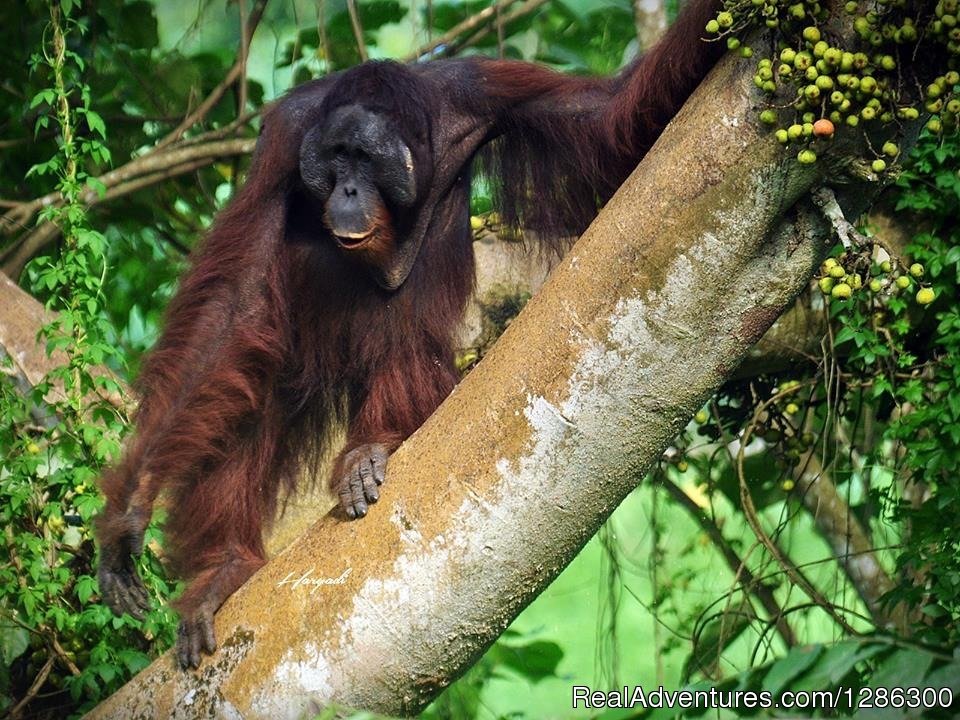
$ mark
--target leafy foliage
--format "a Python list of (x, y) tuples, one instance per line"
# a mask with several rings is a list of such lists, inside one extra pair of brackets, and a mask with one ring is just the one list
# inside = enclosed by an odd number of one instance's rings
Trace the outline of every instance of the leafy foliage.
[(894, 517), (911, 527), (897, 564), (902, 572), (920, 581), (899, 586), (892, 599), (921, 607), (926, 619), (920, 635), (933, 642), (960, 643), (960, 534), (956, 520), (960, 515), (960, 375), (960, 229), (955, 222), (960, 213), (960, 142), (940, 143), (930, 137), (917, 148), (913, 170), (901, 177), (896, 209), (913, 211), (922, 221), (923, 231), (916, 235), (906, 249), (910, 256), (924, 265), (929, 282), (940, 300), (931, 308), (934, 316), (921, 326), (920, 337), (903, 337), (904, 346), (918, 354), (913, 376), (890, 391), (898, 405), (904, 409), (886, 429), (885, 438), (903, 451), (900, 468), (906, 480), (920, 494), (910, 503), (897, 504)]
[[(716, 507), (720, 497), (742, 506), (762, 547), (771, 541), (790, 553), (780, 558), (767, 553), (746, 565), (756, 574), (763, 573), (776, 601), (792, 621), (816, 608), (849, 630), (892, 629), (926, 645), (902, 650), (877, 637), (870, 657), (855, 655), (856, 642), (826, 646), (811, 668), (802, 667), (808, 649), (792, 648), (778, 662), (724, 679), (724, 687), (759, 690), (767, 688), (768, 678), (795, 666), (789, 689), (829, 690), (838, 687), (955, 687), (958, 620), (958, 484), (960, 472), (958, 397), (960, 242), (957, 227), (960, 143), (927, 133), (920, 140), (907, 167), (880, 207), (919, 231), (900, 240), (881, 235), (849, 250), (839, 246), (826, 262), (806, 304), (821, 310), (825, 332), (819, 354), (787, 371), (728, 384), (695, 419), (694, 431), (678, 439), (679, 452), (669, 458), (674, 468), (685, 470), (688, 463), (705, 482), (705, 507)], [(789, 555), (803, 551), (788, 535), (802, 521), (804, 505), (819, 518), (819, 532), (834, 544), (834, 552), (871, 553), (881, 565), (879, 575), (868, 581), (847, 571), (845, 581), (827, 591), (823, 581), (806, 584), (804, 569)], [(716, 680), (725, 676), (714, 663), (733, 651), (735, 601), (722, 610), (729, 630), (721, 643), (695, 636), (693, 669)], [(929, 717), (950, 717), (954, 707), (929, 709)], [(746, 584), (756, 603), (770, 610), (759, 590)], [(872, 716), (906, 717), (905, 707)], [(750, 621), (773, 630), (773, 619)], [(662, 483), (676, 482), (661, 473)]]
[[(688, 686), (690, 692), (717, 690), (731, 698), (733, 692), (753, 693), (756, 698), (766, 695), (765, 704), (787, 701), (791, 704), (783, 708), (818, 717), (839, 715), (890, 720), (909, 717), (951, 718), (954, 699), (960, 691), (960, 658), (939, 655), (919, 647), (903, 647), (881, 640), (848, 640), (827, 646), (818, 644), (795, 648), (773, 663), (731, 677), (720, 683), (699, 683)], [(679, 718), (709, 717), (716, 712), (704, 707), (680, 712), (676, 709), (662, 708), (638, 713), (635, 717), (660, 720)], [(741, 706), (739, 716), (765, 715)], [(599, 716), (612, 720), (614, 713)]]
[[(68, 704), (87, 707), (117, 687), (172, 641), (172, 614), (162, 607), (150, 614), (142, 629), (125, 618), (115, 618), (97, 600), (90, 523), (101, 504), (95, 481), (101, 469), (119, 451), (119, 441), (127, 425), (120, 385), (102, 366), (122, 363), (103, 313), (103, 279), (105, 272), (105, 237), (90, 226), (80, 195), (88, 188), (98, 189), (95, 177), (86, 168), (109, 164), (105, 123), (92, 106), (90, 88), (83, 83), (84, 59), (68, 48), (67, 39), (85, 29), (70, 19), (71, 2), (50, 6), (49, 41), (30, 61), (35, 73), (44, 75), (50, 85), (35, 94), (29, 105), (39, 111), (36, 130), (55, 129), (58, 140), (57, 152), (48, 160), (34, 165), (26, 173), (53, 183), (62, 202), (49, 204), (40, 215), (41, 221), (54, 223), (64, 237), (59, 253), (35, 260), (30, 272), (36, 294), (47, 297), (46, 307), (55, 314), (39, 335), (57, 365), (25, 395), (6, 379), (0, 386), (0, 451), (6, 459), (0, 477), (0, 518), (5, 531), (0, 572), (0, 649), (4, 661), (0, 675), (0, 701), (8, 711), (34, 700), (45, 681), (52, 689), (35, 707)], [(151, 588), (163, 599), (171, 592), (154, 555), (146, 553), (141, 563)]]

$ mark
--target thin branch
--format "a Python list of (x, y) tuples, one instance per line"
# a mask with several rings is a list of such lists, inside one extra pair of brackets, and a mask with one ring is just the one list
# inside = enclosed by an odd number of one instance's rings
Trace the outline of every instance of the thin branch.
[(241, 74), (239, 78), (237, 92), (237, 115), (240, 116), (245, 112), (247, 101), (247, 74), (246, 67), (249, 54), (249, 50), (250, 42), (252, 38), (249, 32), (249, 18), (247, 7), (246, 0), (238, 0), (238, 7), (240, 23), (240, 58)]
[[(98, 196), (89, 205), (93, 206), (130, 194), (144, 188), (157, 184), (168, 179), (189, 173), (207, 166), (220, 158), (203, 158), (172, 166), (118, 185), (108, 190), (102, 198)], [(235, 156), (246, 154), (245, 152), (237, 152)], [(255, 142), (250, 140), (251, 145)]]
[[(25, 694), (9, 712), (6, 717), (13, 718), (20, 717), (22, 709), (33, 700), (43, 685), (53, 666), (55, 658), (52, 654), (47, 660)], [(12, 527), (8, 525), (3, 532), (10, 559), (16, 573), (17, 580), (21, 589), (27, 589), (27, 583), (24, 573), (24, 569), (17, 550)], [(16, 623), (32, 632), (39, 632), (18, 621)]]
[[(299, 30), (294, 33), (292, 46), (290, 54), (291, 62), (291, 70), (294, 66), (302, 51), (302, 35)], [(291, 7), (291, 11), (293, 16), (294, 27), (299, 29), (301, 25), (301, 13), (299, 0), (294, 0)]]
[(347, 0), (347, 8), (361, 61), (367, 61), (369, 56), (364, 37), (364, 34), (356, 4), (356, 0)]
[(811, 193), (811, 198), (831, 225), (835, 233), (845, 249), (849, 250), (854, 247), (867, 247), (874, 243), (874, 240), (863, 235), (846, 219), (833, 191), (828, 187), (822, 187)]
[[(178, 140), (186, 131), (199, 122), (213, 109), (231, 86), (241, 78), (245, 76), (246, 56), (242, 49), (239, 56), (224, 78), (198, 106), (193, 112), (188, 114), (177, 127), (157, 144), (157, 148), (162, 148)], [(248, 44), (263, 15), (267, 0), (257, 0), (250, 13), (247, 24), (247, 29), (241, 42), (243, 48), (244, 43)]]
[(409, 5), (408, 16), (410, 17), (410, 21), (412, 40), (416, 40), (419, 33), (419, 14), (416, 0), (409, 0)]
[(496, 7), (495, 20), (494, 24), (496, 28), (497, 36), (497, 49), (498, 59), (504, 59), (504, 27), (501, 15), (501, 7)]
[[(148, 172), (176, 165), (198, 157), (211, 157), (230, 156), (239, 152), (249, 152), (255, 142), (250, 139), (240, 138), (227, 140), (214, 140), (210, 142), (186, 142), (162, 151), (154, 149), (143, 155), (133, 159), (122, 166), (95, 178), (107, 188)], [(4, 215), (0, 220), (8, 225), (16, 222), (22, 225), (31, 219), (34, 214), (45, 207), (57, 204), (62, 199), (57, 191), (25, 203)], [(84, 200), (91, 201), (96, 197), (96, 191), (89, 189), (84, 194)], [(206, 137), (217, 137), (221, 131), (212, 131)]]
[(661, 482), (672, 498), (690, 514), (709, 537), (745, 590), (754, 595), (764, 608), (782, 638), (789, 648), (797, 645), (797, 639), (786, 618), (786, 614), (775, 598), (770, 588), (755, 577), (724, 536), (714, 521), (678, 486), (663, 475)]
[(499, 1), (462, 21), (449, 30), (402, 59), (401, 62), (410, 62), (430, 54), (455, 40), (463, 34), (471, 31), (493, 18), (499, 10), (513, 4), (517, 0), (497, 0)]
[(902, 606), (887, 609), (881, 599), (895, 585), (878, 560), (872, 543), (866, 531), (837, 490), (828, 473), (820, 463), (817, 453), (811, 449), (801, 466), (802, 470), (797, 472), (797, 489), (804, 504), (810, 513), (820, 534), (827, 540), (850, 581), (868, 608), (876, 624), (882, 627), (892, 624), (900, 630), (904, 628), (907, 619)]
[(221, 99), (228, 89), (236, 82), (243, 72), (243, 64), (239, 60), (230, 69), (224, 78), (198, 106), (194, 111), (186, 116), (177, 127), (157, 143), (156, 148), (163, 148), (180, 139), (186, 131), (202, 120)]
[[(100, 177), (100, 181), (108, 188), (144, 174), (170, 168), (200, 158), (211, 160), (252, 152), (256, 140), (252, 138), (236, 138), (179, 146), (162, 153), (151, 153), (140, 158), (140, 162), (133, 167), (134, 163)], [(97, 193), (91, 190), (85, 193), (84, 199), (89, 202), (93, 201)]]
[(494, 29), (499, 32), (508, 25), (518, 19), (531, 13), (546, 4), (550, 0), (528, 0), (515, 8), (491, 25), (479, 29), (475, 34), (460, 43), (451, 43), (444, 51), (444, 56), (451, 56), (465, 49), (475, 45), (484, 38)]
[(0, 217), (0, 233), (11, 234), (24, 229), (35, 214), (45, 207), (59, 203), (62, 199), (59, 192), (52, 192), (33, 200), (18, 203)]
[(48, 639), (56, 656), (62, 661), (70, 673), (74, 676), (79, 676), (81, 672), (76, 664), (72, 661), (52, 630), (47, 628), (50, 633)]
[[(662, 540), (661, 528), (658, 516), (659, 510), (658, 494), (655, 487), (651, 495), (651, 510), (650, 514), (651, 540), (652, 551), (649, 556), (648, 561), (652, 591), (650, 614), (652, 618), (652, 629), (655, 663), (655, 678), (660, 685), (664, 682), (664, 671), (663, 662), (664, 648), (661, 631), (660, 602), (657, 600), (661, 592), (659, 577), (659, 571), (663, 554), (660, 549), (660, 544)], [(616, 684), (619, 678), (615, 673), (612, 684)]]
[(633, 10), (639, 53), (647, 50), (656, 42), (666, 29), (668, 23), (663, 0), (656, 0), (652, 2), (648, 0), (633, 0)]
[(639, 47), (642, 49), (643, 45), (643, 38), (645, 27), (645, 21), (646, 11), (642, 6), (643, 0), (632, 0), (633, 12), (636, 31), (636, 35)]
[[(249, 55), (250, 36), (248, 34), (248, 24), (249, 20), (247, 8), (247, 0), (237, 0), (239, 13), (241, 46), (240, 54), (243, 59), (241, 75), (237, 82), (236, 103), (236, 113), (238, 118), (245, 114), (247, 102), (247, 72), (246, 68)], [(230, 181), (231, 187), (235, 192), (240, 174), (240, 157), (236, 156), (232, 159), (231, 168), (231, 177)], [(294, 13), (296, 21), (296, 4), (294, 4)], [(296, 42), (299, 42), (299, 32), (296, 36)]]
[(329, 70), (331, 61), (330, 52), (330, 45), (326, 30), (325, 9), (325, 0), (318, 0), (317, 5), (317, 25), (319, 38), (326, 70)]
[[(98, 178), (107, 189), (103, 197), (93, 190), (86, 190), (80, 198), (90, 207), (118, 198), (175, 176), (191, 172), (208, 165), (221, 158), (250, 154), (257, 140), (250, 138), (239, 138), (177, 147), (164, 152), (152, 152)], [(59, 230), (51, 223), (42, 223), (11, 246), (0, 259), (0, 269), (10, 277), (17, 277), (29, 259), (40, 250), (59, 236)]]
[[(250, 123), (262, 113), (263, 107), (240, 115), (229, 123), (219, 128), (213, 129), (200, 134), (183, 139), (175, 145), (179, 148), (189, 147), (221, 139), (228, 138), (233, 135), (236, 135), (238, 130)], [(167, 150), (168, 153), (172, 148)]]
[(24, 696), (20, 700), (9, 712), (8, 718), (20, 718), (23, 710), (36, 696), (40, 689), (46, 681), (53, 666), (55, 660), (54, 656), (50, 656), (45, 663)]
[(744, 469), (745, 448), (750, 444), (754, 429), (759, 423), (761, 417), (767, 412), (769, 407), (799, 388), (792, 388), (777, 394), (757, 406), (751, 421), (744, 429), (739, 441), (739, 449), (735, 458), (735, 466), (740, 488), (741, 510), (756, 537), (785, 572), (790, 580), (802, 590), (836, 622), (846, 632), (853, 636), (860, 635), (844, 617), (837, 612), (834, 606), (803, 574), (769, 536), (762, 526), (750, 490)]
[[(220, 139), (223, 135), (231, 133), (244, 123), (255, 117), (256, 113), (251, 113), (246, 116), (236, 119), (227, 126), (184, 141), (173, 147), (163, 148), (155, 147), (145, 154), (133, 159), (116, 169), (100, 175), (96, 179), (108, 188), (144, 173), (178, 164), (194, 157), (222, 154), (227, 155), (235, 154), (228, 149), (230, 143), (246, 143), (250, 141), (243, 139), (226, 141), (227, 145), (222, 145), (206, 141)], [(17, 230), (25, 229), (35, 214), (46, 207), (62, 204), (62, 198), (59, 192), (51, 192), (39, 198), (21, 203), (0, 217), (0, 231), (11, 235)], [(84, 197), (89, 203), (96, 195), (95, 190), (87, 190)], [(8, 257), (11, 253), (9, 247), (3, 257)]]
[[(57, 419), (54, 413), (44, 404), (38, 404), (29, 398), (33, 385), (21, 367), (13, 359), (10, 351), (17, 352), (12, 348), (5, 347), (0, 337), (0, 372), (11, 384), (15, 392), (28, 400), (28, 413), (34, 425), (48, 431), (57, 425)], [(3, 365), (6, 360), (10, 360), (12, 364), (9, 368)]]

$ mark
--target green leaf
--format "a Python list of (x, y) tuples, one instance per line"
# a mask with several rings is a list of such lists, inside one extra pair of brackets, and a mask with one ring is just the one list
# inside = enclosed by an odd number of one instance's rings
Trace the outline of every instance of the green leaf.
[(51, 105), (53, 104), (55, 97), (54, 91), (50, 89), (44, 89), (39, 92), (30, 100), (30, 109), (36, 108), (39, 104), (44, 103)]
[(845, 641), (828, 648), (817, 663), (815, 668), (801, 678), (797, 689), (809, 690), (824, 689), (834, 686), (842, 681), (857, 663), (874, 655), (886, 649), (886, 645), (872, 643), (865, 645), (860, 641)]
[(774, 663), (763, 679), (762, 686), (764, 690), (768, 690), (774, 694), (778, 693), (797, 677), (806, 671), (821, 655), (824, 649), (823, 645), (814, 645), (793, 649), (784, 657)]
[(118, 656), (120, 660), (124, 664), (131, 675), (135, 674), (146, 667), (150, 662), (149, 658), (145, 653), (132, 649), (124, 648), (118, 651)]
[(91, 131), (99, 134), (101, 138), (106, 139), (106, 127), (104, 122), (100, 115), (94, 111), (87, 109), (84, 114), (88, 125)]
[(81, 603), (86, 604), (89, 599), (97, 590), (97, 585), (95, 580), (92, 576), (84, 575), (79, 578), (76, 585), (77, 596)]
[(8, 667), (29, 648), (29, 634), (27, 630), (21, 626), (10, 623), (0, 623), (0, 656), (7, 667)]
[(856, 331), (852, 326), (843, 326), (836, 335), (834, 341), (834, 345), (840, 345), (854, 338)]
[(25, 610), (29, 616), (33, 616), (36, 606), (36, 601), (33, 590), (27, 588), (21, 595), (21, 601)]
[(869, 683), (870, 687), (917, 687), (925, 685), (923, 681), (933, 661), (932, 655), (925, 651), (909, 648), (897, 651), (885, 658), (873, 675)]
[(112, 665), (102, 664), (95, 667), (97, 673), (105, 683), (110, 683), (116, 676), (117, 671)]
[(563, 657), (563, 651), (556, 643), (545, 641), (535, 641), (525, 645), (517, 646), (497, 644), (496, 658), (504, 665), (514, 670), (534, 682), (538, 682), (549, 677), (556, 677), (558, 664)]
[(106, 186), (99, 178), (92, 176), (86, 176), (85, 183), (89, 188), (97, 193), (99, 198), (102, 199), (105, 195), (107, 190)]

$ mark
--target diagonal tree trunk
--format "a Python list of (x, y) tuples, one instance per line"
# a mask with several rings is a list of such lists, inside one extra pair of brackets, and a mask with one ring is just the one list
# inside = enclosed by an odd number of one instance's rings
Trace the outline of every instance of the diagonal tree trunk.
[[(364, 521), (349, 523), (323, 518), (265, 567), (225, 604), (216, 621), (222, 649), (195, 673), (176, 671), (172, 657), (161, 658), (90, 714), (90, 718), (296, 717), (332, 702), (394, 714), (415, 713), (470, 664), (573, 557), (706, 399), (737, 367), (749, 349), (804, 288), (831, 242), (829, 228), (807, 196), (827, 165), (801, 166), (756, 125), (750, 66), (726, 60), (712, 73), (640, 166), (486, 358), (418, 432), (393, 455), (381, 501)], [(850, 183), (838, 197), (848, 214), (861, 212), (877, 185)]]

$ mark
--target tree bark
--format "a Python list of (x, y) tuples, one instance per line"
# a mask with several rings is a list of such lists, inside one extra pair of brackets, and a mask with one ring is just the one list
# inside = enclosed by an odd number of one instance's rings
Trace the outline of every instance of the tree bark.
[(641, 51), (647, 50), (656, 42), (666, 29), (668, 24), (664, 0), (633, 0), (634, 19), (637, 33), (638, 46)]
[(22, 376), (31, 388), (35, 385), (51, 370), (66, 361), (62, 353), (50, 359), (37, 342), (37, 334), (43, 325), (52, 319), (40, 303), (21, 289), (4, 274), (0, 274), (0, 351), (11, 358), (17, 375)]
[[(171, 656), (164, 656), (89, 715), (93, 718), (245, 717), (292, 718), (333, 702), (393, 714), (415, 713), (464, 670), (575, 555), (710, 394), (735, 370), (747, 352), (806, 285), (831, 242), (828, 228), (806, 195), (826, 167), (801, 166), (757, 126), (748, 66), (727, 60), (718, 66), (639, 167), (485, 359), (415, 435), (393, 455), (381, 501), (363, 521), (349, 523), (323, 518), (272, 561), (226, 603), (216, 619), (221, 650), (195, 673), (176, 671)], [(849, 186), (839, 201), (855, 214), (869, 198), (872, 186)]]

